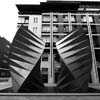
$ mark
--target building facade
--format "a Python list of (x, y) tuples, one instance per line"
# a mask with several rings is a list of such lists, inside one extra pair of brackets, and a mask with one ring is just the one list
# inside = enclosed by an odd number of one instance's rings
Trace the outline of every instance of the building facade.
[(19, 14), (18, 19), (19, 17), (17, 28), (18, 28), (23, 24), (24, 27), (25, 25), (25, 28), (30, 30), (34, 33), (39, 37), (43, 39), (43, 42), (44, 40), (46, 44), (45, 47), (46, 47), (41, 58), (41, 68), (42, 78), (45, 86), (55, 86), (57, 81), (57, 75), (59, 74), (61, 66), (61, 60), (58, 54), (55, 44), (58, 41), (74, 30), (80, 27), (84, 28), (83, 29), (88, 31), (88, 33), (86, 34), (89, 38), (91, 46), (92, 58), (92, 64), (91, 79), (88, 86), (96, 89), (100, 89), (100, 6), (100, 2), (87, 2), (61, 1), (55, 1), (49, 0), (46, 2), (41, 2), (40, 5), (17, 5), (18, 11), (19, 9)]

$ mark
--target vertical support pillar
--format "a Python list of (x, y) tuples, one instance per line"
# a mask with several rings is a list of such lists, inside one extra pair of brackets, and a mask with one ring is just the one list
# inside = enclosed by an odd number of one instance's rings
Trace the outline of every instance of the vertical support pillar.
[(50, 13), (50, 67), (48, 71), (48, 82), (49, 84), (53, 84), (54, 82), (54, 74), (53, 61), (53, 13)]
[(94, 48), (93, 41), (91, 28), (89, 20), (89, 16), (90, 15), (86, 14), (86, 17), (88, 29), (89, 36), (91, 49), (92, 55), (92, 73), (91, 71), (92, 80), (93, 84), (99, 84), (99, 80), (97, 68), (96, 63), (95, 53)]
[(71, 13), (68, 13), (68, 18), (69, 28), (69, 32), (73, 31), (72, 30), (71, 18)]

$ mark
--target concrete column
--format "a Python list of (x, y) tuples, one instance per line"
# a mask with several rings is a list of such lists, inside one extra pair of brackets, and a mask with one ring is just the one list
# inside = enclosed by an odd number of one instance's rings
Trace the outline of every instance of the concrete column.
[(69, 32), (73, 31), (72, 30), (71, 18), (71, 13), (68, 13), (68, 18), (69, 28)]
[(89, 35), (90, 43), (92, 55), (92, 70), (91, 74), (92, 76), (92, 80), (93, 84), (99, 84), (99, 80), (97, 68), (96, 63), (95, 53), (94, 49), (93, 40), (92, 33), (89, 20), (89, 16), (90, 15), (86, 14), (87, 23), (88, 27), (88, 31)]
[(53, 13), (50, 13), (50, 68), (48, 70), (48, 82), (50, 86), (54, 83), (54, 70), (53, 66), (54, 68), (53, 63)]

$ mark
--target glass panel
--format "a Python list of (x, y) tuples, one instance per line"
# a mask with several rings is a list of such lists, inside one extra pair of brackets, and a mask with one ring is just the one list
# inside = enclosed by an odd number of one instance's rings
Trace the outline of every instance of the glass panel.
[(71, 19), (72, 24), (74, 22), (75, 24), (76, 20), (76, 16), (74, 14), (73, 16), (72, 14)]
[(94, 47), (100, 47), (100, 36), (93, 36), (93, 39)]
[(47, 32), (45, 33), (50, 32), (50, 25), (43, 25), (42, 28), (42, 32)]
[(56, 23), (64, 23), (62, 22), (67, 23), (68, 23), (68, 15), (65, 15), (61, 14), (59, 15), (54, 15), (53, 18), (53, 22)]
[(48, 61), (48, 57), (46, 56), (47, 57), (42, 57), (42, 61)]
[(61, 24), (59, 25), (54, 25), (53, 28), (53, 32), (56, 33), (60, 33), (60, 34), (64, 33), (68, 33), (69, 31), (69, 27), (70, 26)]
[(71, 22), (74, 23), (86, 23), (87, 22), (86, 17), (85, 15), (71, 15)]
[(58, 21), (59, 23), (63, 23), (64, 19), (63, 21), (63, 15), (58, 15)]
[(63, 33), (64, 32), (64, 28), (63, 25), (58, 25), (58, 31), (59, 33)]
[(54, 35), (53, 37), (53, 41), (56, 42), (65, 37), (65, 35)]
[(54, 58), (53, 56), (54, 62), (53, 61), (54, 69), (54, 73), (55, 71), (54, 75), (55, 79), (54, 77), (55, 80), (55, 82), (56, 84), (58, 80), (58, 76), (60, 72), (61, 64), (61, 59), (56, 49), (53, 49), (53, 54)]
[(46, 23), (46, 22), (50, 22), (50, 16), (48, 15), (43, 15), (42, 17), (42, 21)]
[(85, 31), (88, 31), (88, 29), (87, 25), (72, 25), (72, 30), (75, 30), (81, 28)]
[(64, 22), (67, 23), (68, 23), (68, 15), (64, 15), (63, 18), (64, 18)]
[(50, 66), (49, 61), (50, 63), (50, 49), (46, 48), (45, 48), (44, 52), (41, 58), (41, 71), (43, 83), (48, 83), (48, 69)]
[(53, 42), (56, 42), (60, 39), (56, 36), (53, 37)]
[(58, 16), (56, 15), (53, 16), (53, 21), (54, 23), (58, 22)]
[(50, 47), (50, 43), (48, 42), (46, 42), (45, 47)]
[[(100, 25), (91, 25), (91, 27), (93, 38), (93, 42), (94, 46), (95, 54), (97, 65), (97, 67), (100, 66)], [(100, 69), (98, 69), (98, 74), (100, 74)]]
[(91, 19), (90, 18), (91, 22), (96, 24), (100, 23), (100, 15), (91, 15), (89, 16)]
[[(28, 29), (28, 25), (27, 24), (23, 24), (24, 28), (27, 29)], [(18, 30), (22, 24), (18, 24), (17, 27)]]
[(72, 25), (72, 31), (77, 29), (78, 27), (78, 25)]
[(42, 68), (42, 72), (48, 72), (48, 68)]
[(95, 53), (97, 64), (98, 65), (100, 65), (100, 49), (95, 49)]
[(100, 79), (100, 62), (99, 65), (97, 69), (98, 71), (99, 81)]
[(53, 32), (56, 33), (58, 32), (58, 25), (53, 25)]
[(0, 69), (0, 77), (10, 77), (11, 76), (9, 71), (8, 70)]
[(100, 34), (100, 25), (91, 25), (92, 34)]
[(86, 16), (84, 15), (82, 15), (81, 18), (82, 23), (86, 23), (87, 21)]
[(67, 25), (62, 26), (64, 27), (64, 31), (62, 32), (67, 33), (69, 32), (69, 26)]
[(42, 36), (42, 39), (46, 42), (50, 42), (50, 37), (46, 35), (47, 36)]
[(48, 74), (42, 74), (42, 79), (43, 83), (48, 83)]
[(89, 21), (90, 23), (94, 23), (94, 19), (93, 16), (89, 15)]
[(29, 16), (19, 16), (18, 21), (18, 23), (29, 23)]
[(54, 15), (53, 18), (53, 22), (55, 23), (59, 23), (68, 22), (68, 17), (69, 16), (65, 15), (59, 14), (61, 15)]

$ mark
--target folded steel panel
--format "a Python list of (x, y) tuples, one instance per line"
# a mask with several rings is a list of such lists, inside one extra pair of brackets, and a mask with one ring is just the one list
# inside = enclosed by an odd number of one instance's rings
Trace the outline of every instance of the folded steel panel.
[[(76, 91), (78, 92), (87, 91), (89, 79), (90, 79), (90, 75), (92, 66), (92, 63), (91, 50), (88, 36), (86, 36), (86, 31), (84, 31), (80, 28), (81, 29), (77, 29), (69, 34), (65, 37), (56, 43), (56, 46), (60, 56), (61, 56), (62, 60), (62, 63), (64, 67), (62, 67), (61, 71), (58, 78), (59, 78), (59, 80), (57, 84), (57, 88), (58, 87), (60, 91), (64, 92), (65, 91), (69, 91), (73, 92)], [(71, 80), (68, 80), (69, 79)]]
[[(12, 43), (11, 49), (11, 53), (9, 57), (9, 60), (11, 72), (13, 78), (13, 82), (14, 89), (15, 92), (19, 90), (22, 85), (31, 73), (32, 70), (36, 70), (37, 71), (36, 69), (40, 67), (35, 68), (37, 63), (39, 60), (42, 54), (45, 47), (45, 45), (44, 41), (43, 41), (33, 33), (30, 31), (24, 28), (24, 26), (21, 26), (18, 30), (16, 34)], [(33, 77), (38, 79), (38, 81), (42, 84), (40, 81), (42, 80), (38, 77), (38, 73), (40, 76), (40, 72), (38, 70), (37, 75), (34, 75)], [(34, 84), (39, 84), (34, 82), (36, 81), (33, 80), (32, 80)]]

